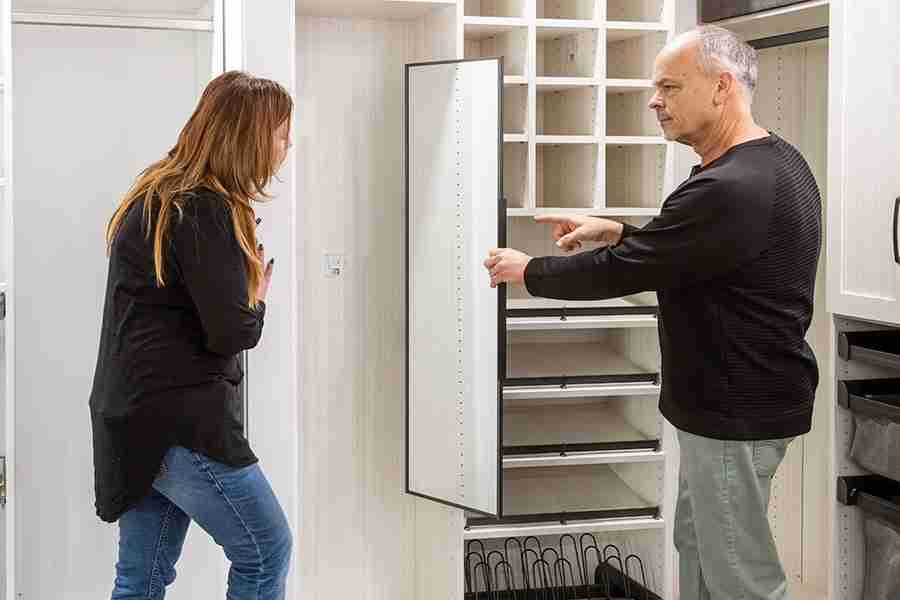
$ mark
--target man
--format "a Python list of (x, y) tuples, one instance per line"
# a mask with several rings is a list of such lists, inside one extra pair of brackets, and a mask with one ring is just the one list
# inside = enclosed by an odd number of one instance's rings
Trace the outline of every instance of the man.
[(580, 216), (544, 216), (536, 220), (552, 224), (559, 247), (572, 251), (588, 240), (604, 243), (600, 249), (571, 256), (532, 258), (512, 249), (494, 249), (485, 263), (493, 286), (503, 282), (524, 283), (531, 295), (572, 300), (604, 299), (651, 290), (658, 291), (663, 375), (660, 410), (678, 430), (681, 460), (674, 540), (680, 554), (680, 583), (682, 600), (782, 600), (788, 597), (787, 581), (777, 555), (766, 515), (771, 481), (793, 437), (809, 432), (818, 373), (815, 357), (804, 339), (812, 317), (816, 267), (820, 251), (821, 205), (817, 186), (805, 160), (790, 144), (756, 125), (750, 112), (758, 66), (756, 52), (725, 29), (705, 26), (678, 37), (659, 53), (654, 66), (655, 93), (648, 107), (655, 111), (666, 138), (691, 146), (702, 160), (689, 177), (666, 200), (659, 216), (642, 228)]

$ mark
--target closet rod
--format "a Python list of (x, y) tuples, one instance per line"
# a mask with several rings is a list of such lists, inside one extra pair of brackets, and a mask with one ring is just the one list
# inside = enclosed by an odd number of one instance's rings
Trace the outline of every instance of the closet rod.
[(99, 15), (63, 13), (13, 12), (13, 24), (47, 25), (128, 29), (164, 30), (214, 32), (212, 20), (164, 17), (150, 17), (115, 15)]

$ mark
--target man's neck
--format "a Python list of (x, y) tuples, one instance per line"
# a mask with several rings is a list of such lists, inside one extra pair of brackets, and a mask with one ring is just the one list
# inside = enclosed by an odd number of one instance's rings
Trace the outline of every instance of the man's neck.
[(724, 154), (731, 148), (742, 143), (756, 139), (767, 137), (769, 133), (755, 123), (751, 116), (747, 115), (739, 118), (731, 119), (725, 119), (713, 125), (709, 134), (705, 136), (702, 142), (693, 145), (693, 149), (701, 158), (701, 163), (704, 167)]

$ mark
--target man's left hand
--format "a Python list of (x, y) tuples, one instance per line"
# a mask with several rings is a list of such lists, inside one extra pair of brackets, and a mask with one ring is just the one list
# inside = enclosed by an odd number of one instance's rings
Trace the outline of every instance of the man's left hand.
[(524, 284), (525, 271), (531, 257), (514, 249), (502, 248), (494, 248), (489, 253), (489, 257), (484, 261), (484, 265), (490, 273), (491, 288), (493, 288), (502, 283), (513, 283)]

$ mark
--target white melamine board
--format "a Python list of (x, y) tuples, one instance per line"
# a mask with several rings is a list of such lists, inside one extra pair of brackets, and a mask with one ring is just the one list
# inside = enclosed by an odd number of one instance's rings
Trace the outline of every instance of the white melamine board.
[(586, 20), (595, 20), (599, 18), (599, 13), (598, 4), (603, 0), (536, 0), (537, 18), (541, 19)]
[(596, 120), (598, 97), (598, 87), (580, 87), (561, 91), (550, 92), (543, 89), (537, 94), (537, 135), (569, 135), (592, 136), (599, 135)]
[(561, 32), (552, 37), (538, 40), (536, 54), (537, 77), (597, 77), (597, 58), (599, 38), (598, 30), (587, 29), (582, 31)]
[(606, 21), (612, 21), (662, 22), (665, 17), (666, 0), (606, 0)]
[(659, 31), (607, 30), (606, 77), (612, 79), (651, 79), (653, 63), (657, 54), (665, 44), (668, 33)]
[(648, 108), (648, 104), (654, 93), (652, 89), (638, 89), (624, 93), (610, 93), (607, 87), (606, 104), (606, 136), (652, 136), (657, 137), (661, 135), (661, 130), (656, 117), (656, 113)]
[(463, 538), (467, 540), (480, 539), (501, 539), (513, 536), (523, 537), (527, 536), (558, 535), (568, 534), (573, 535), (577, 538), (581, 533), (600, 533), (642, 531), (658, 531), (666, 528), (666, 522), (661, 519), (650, 517), (611, 519), (590, 520), (561, 523), (491, 526), (474, 527), (467, 529)]
[(504, 132), (522, 134), (527, 132), (527, 123), (528, 85), (504, 86)]
[[(299, 256), (309, 284), (300, 287), (301, 340), (313, 351), (303, 353), (301, 394), (302, 521), (296, 539), (302, 597), (329, 598), (337, 581), (356, 581), (366, 597), (459, 599), (462, 512), (404, 494), (404, 373), (405, 343), (403, 135), (404, 63), (455, 58), (456, 7), (439, 9), (409, 26), (361, 19), (299, 19), (297, 34), (298, 127), (297, 146), (299, 224), (304, 242)], [(341, 278), (327, 278), (322, 273), (322, 254), (344, 252), (347, 261)]]
[(510, 516), (552, 512), (567, 512), (651, 507), (657, 503), (655, 495), (642, 496), (632, 487), (637, 479), (652, 477), (657, 467), (652, 464), (636, 464), (634, 469), (627, 470), (625, 479), (614, 470), (613, 466), (599, 465), (506, 470), (504, 474), (504, 515)]
[(666, 184), (667, 154), (668, 146), (664, 144), (629, 144), (627, 145), (607, 145), (605, 149), (606, 155), (606, 205), (608, 209), (619, 207), (630, 208), (647, 208), (658, 209), (663, 202)]
[(410, 365), (409, 418), (409, 484), (412, 491), (492, 514), (497, 511), (497, 362), (497, 292), (485, 285), (481, 265), (485, 249), (496, 245), (498, 228), (496, 203), (498, 189), (499, 68), (496, 60), (419, 66), (409, 69), (409, 304)]
[(658, 398), (661, 386), (651, 383), (619, 383), (615, 384), (585, 384), (561, 386), (557, 385), (547, 385), (512, 387), (506, 387), (503, 392), (505, 407), (524, 407), (529, 406), (552, 405), (560, 406), (574, 404), (583, 404), (587, 402), (606, 402), (613, 398), (626, 397), (648, 396)]
[(504, 143), (503, 157), (504, 194), (506, 198), (508, 207), (521, 207), (525, 205), (528, 189), (528, 144), (522, 142)]
[(640, 441), (659, 439), (661, 432), (661, 422), (658, 412), (652, 422), (632, 422), (625, 413), (626, 405), (632, 404), (649, 406), (654, 411), (653, 399), (614, 399), (604, 403), (593, 403), (581, 405), (567, 405), (563, 411), (559, 406), (550, 405), (510, 408), (504, 410), (504, 445), (509, 446)]
[(501, 17), (525, 17), (525, 7), (527, 0), (464, 0), (464, 11), (466, 16)]
[(552, 145), (542, 144), (537, 147), (536, 181), (537, 187), (537, 207), (588, 208), (594, 206), (599, 158), (599, 149), (597, 144), (568, 144)]
[[(829, 22), (829, 0), (810, 0), (801, 3), (724, 20), (715, 23), (737, 33), (743, 39), (749, 40), (769, 37), (828, 26)], [(624, 2), (629, 0), (618, 0)]]
[(508, 348), (508, 377), (540, 377), (627, 374), (640, 374), (658, 372), (658, 366), (651, 362), (652, 355), (647, 355), (643, 344), (653, 344), (656, 332), (647, 329), (569, 331), (510, 332)]
[(504, 60), (504, 71), (506, 75), (515, 76), (524, 76), (526, 72), (528, 37), (528, 27), (518, 27), (490, 37), (468, 37), (468, 30), (465, 42), (465, 58), (485, 58), (502, 56)]
[(146, 16), (156, 15), (177, 16), (183, 18), (211, 18), (208, 0), (13, 0), (13, 11), (55, 13), (83, 13)]
[[(823, 591), (827, 588), (826, 574), (828, 539), (828, 504), (821, 502), (821, 497), (830, 497), (828, 467), (819, 459), (830, 446), (830, 428), (827, 418), (829, 405), (833, 400), (829, 385), (820, 385), (817, 391), (813, 432), (794, 441), (773, 482), (769, 513), (774, 535), (786, 572), (794, 579)], [(827, 40), (760, 50), (759, 80), (753, 110), (759, 124), (795, 145), (805, 157), (816, 178), (824, 199), (827, 122)], [(814, 320), (807, 337), (818, 359), (823, 381), (827, 381), (833, 352), (829, 336), (830, 321), (824, 310), (825, 271), (823, 258), (819, 263)]]
[(457, 9), (455, 5), (430, 11), (426, 16), (408, 24), (406, 28), (409, 51), (407, 58), (408, 62), (422, 62), (440, 60), (457, 60), (457, 44), (456, 40), (457, 24)]
[(455, 0), (296, 0), (296, 12), (298, 16), (315, 17), (328, 17), (387, 20), (400, 21), (410, 23), (427, 16), (436, 10), (442, 10), (449, 7), (455, 11)]
[(613, 315), (552, 317), (507, 317), (507, 331), (544, 330), (593, 329), (619, 329), (648, 328), (657, 329), (659, 320), (653, 315)]
[(549, 344), (516, 344), (511, 346), (508, 355), (509, 359), (508, 376), (512, 378), (531, 377), (540, 377), (604, 375), (628, 375), (650, 373), (652, 370), (640, 368), (633, 360), (609, 350), (598, 344), (583, 344), (566, 344), (559, 347)]
[[(15, 269), (16, 273), (16, 390), (18, 399), (50, 399), (17, 402), (16, 421), (18, 513), (18, 591), (23, 598), (102, 597), (111, 589), (116, 553), (116, 529), (100, 522), (94, 515), (92, 455), (87, 406), (97, 354), (107, 270), (104, 234), (107, 221), (139, 172), (170, 149), (195, 106), (201, 68), (196, 64), (199, 39), (209, 33), (145, 31), (17, 25), (14, 29), (16, 189)], [(179, 567), (179, 577), (168, 595), (174, 599), (224, 596), (225, 561), (221, 551), (199, 528), (192, 528)], [(46, 490), (66, 490), (63, 495)]]

